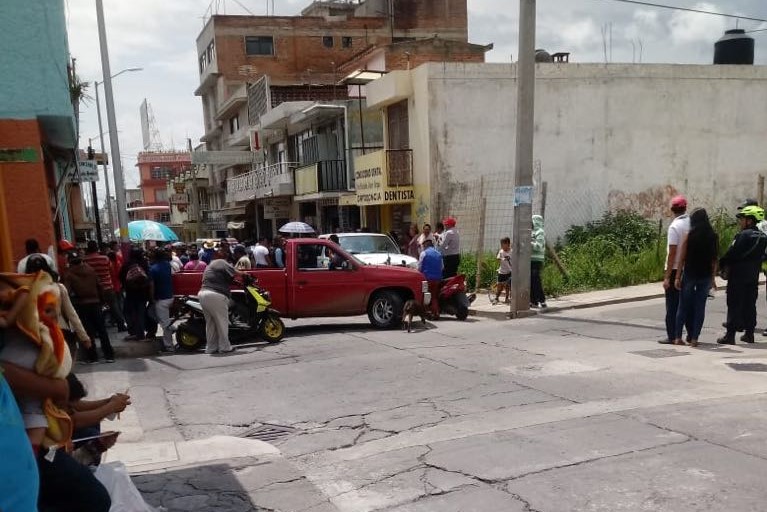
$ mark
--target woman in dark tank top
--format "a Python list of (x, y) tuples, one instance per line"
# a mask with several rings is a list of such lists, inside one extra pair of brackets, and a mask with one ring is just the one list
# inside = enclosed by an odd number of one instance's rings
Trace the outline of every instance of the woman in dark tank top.
[(697, 346), (699, 337), (705, 318), (705, 310), (709, 291), (714, 284), (718, 255), (718, 238), (711, 224), (705, 209), (700, 208), (693, 211), (690, 215), (690, 232), (682, 243), (680, 264), (675, 283), (675, 287), (681, 291), (679, 306), (676, 319), (676, 332), (675, 344), (684, 345), (682, 338), (682, 328), (688, 318), (691, 329), (688, 333), (688, 340), (691, 346)]

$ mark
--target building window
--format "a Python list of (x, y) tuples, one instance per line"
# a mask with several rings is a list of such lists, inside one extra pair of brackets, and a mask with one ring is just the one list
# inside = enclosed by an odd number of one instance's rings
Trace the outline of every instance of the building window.
[(151, 170), (150, 176), (152, 180), (166, 180), (174, 175), (172, 169), (163, 167), (153, 167)]
[(342, 36), (342, 47), (345, 48), (351, 48), (353, 44), (353, 38), (348, 36), (344, 36), (343, 38)]
[(200, 72), (201, 74), (212, 62), (215, 54), (214, 51), (214, 43), (212, 40), (207, 47), (200, 55), (198, 60), (199, 64)]
[(274, 42), (272, 36), (247, 36), (245, 39), (245, 45), (246, 55), (252, 56), (255, 55), (274, 55)]
[(159, 213), (155, 215), (156, 222), (167, 223), (171, 222), (170, 221), (170, 213), (165, 212), (163, 213)]
[(239, 115), (235, 115), (235, 116), (229, 119), (229, 126), (230, 134), (234, 134), (235, 133), (239, 130), (240, 126), (239, 119)]
[(167, 190), (163, 189), (157, 189), (159, 190), (155, 190), (155, 201), (158, 202), (168, 202), (168, 194)]
[(332, 48), (334, 45), (334, 40), (333, 36), (325, 36), (322, 38), (323, 44), (326, 48)]

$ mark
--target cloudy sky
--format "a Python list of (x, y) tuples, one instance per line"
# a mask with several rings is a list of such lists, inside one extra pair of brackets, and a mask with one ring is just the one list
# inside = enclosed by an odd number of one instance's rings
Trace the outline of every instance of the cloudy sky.
[[(196, 144), (203, 131), (200, 100), (192, 94), (198, 84), (195, 39), (211, 6), (211, 0), (104, 0), (112, 73), (131, 67), (142, 67), (143, 71), (123, 74), (113, 82), (121, 147), (128, 188), (137, 186), (136, 155), (141, 149), (139, 105), (145, 97), (150, 103), (165, 148), (182, 148), (188, 136)], [(726, 28), (735, 28), (736, 21), (719, 17), (652, 8), (606, 0), (538, 0), (537, 46), (552, 51), (570, 51), (572, 62), (605, 62), (603, 41), (608, 40), (608, 58), (613, 62), (639, 62), (641, 52), (641, 62), (706, 64), (712, 61), (714, 43)], [(469, 0), (469, 39), (475, 43), (494, 43), (494, 50), (488, 54), (488, 61), (507, 62), (517, 58), (517, 38), (518, 2), (514, 0)], [(77, 59), (77, 70), (84, 81), (102, 80), (94, 1), (90, 0), (67, 0), (67, 18), (71, 56)], [(763, 0), (663, 0), (658, 3), (767, 19), (767, 6)], [(246, 8), (255, 14), (265, 14), (268, 0), (213, 0), (213, 4), (230, 14), (244, 14)], [(99, 133), (94, 100), (82, 106), (81, 147), (87, 146), (88, 138), (96, 139)], [(277, 15), (296, 15), (310, 0), (274, 0)], [(767, 65), (767, 35), (767, 31), (754, 34), (757, 44), (757, 61)], [(739, 26), (748, 30), (767, 27), (767, 23), (744, 21)]]

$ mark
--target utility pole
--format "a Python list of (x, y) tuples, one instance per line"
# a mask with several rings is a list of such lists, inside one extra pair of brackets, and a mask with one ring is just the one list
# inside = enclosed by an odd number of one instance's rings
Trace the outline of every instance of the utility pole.
[(98, 125), (100, 141), (100, 152), (102, 156), (102, 162), (106, 191), (107, 218), (109, 226), (109, 230), (106, 237), (113, 238), (114, 222), (110, 200), (111, 195), (109, 179), (105, 155), (104, 134), (102, 124), (102, 120), (100, 108), (99, 89), (100, 82), (95, 82), (95, 90), (97, 109)]
[(112, 85), (112, 77), (109, 58), (103, 4), (103, 0), (95, 0), (96, 5), (98, 29), (102, 67), (102, 72), (105, 95), (106, 108), (115, 186), (115, 191), (117, 207), (119, 232), (119, 238), (123, 247), (123, 254), (127, 253), (128, 246), (130, 242), (128, 234), (128, 217), (125, 193), (125, 186), (120, 154)]
[[(96, 228), (96, 237), (99, 247), (103, 242), (101, 222), (98, 206), (98, 198), (95, 178), (97, 178), (97, 165), (96, 167), (96, 175), (93, 181), (90, 182), (95, 224)], [(89, 158), (92, 154), (92, 140), (89, 139), (88, 148)]]
[[(200, 219), (200, 210), (198, 190), (197, 179), (198, 165), (193, 163), (191, 168), (192, 178), (192, 186), (191, 209), (192, 216), (194, 220), (194, 240), (197, 240), (200, 236), (200, 231), (199, 227)], [(187, 148), (190, 154), (190, 161), (192, 157), (193, 150), (191, 138), (187, 138)]]
[(535, 46), (536, 0), (520, 0), (519, 33), (519, 60), (517, 68), (517, 101), (514, 203), (512, 269), (512, 298), (509, 317), (514, 318), (529, 315), (530, 297), (530, 275), (533, 175), (534, 115), (535, 75)]

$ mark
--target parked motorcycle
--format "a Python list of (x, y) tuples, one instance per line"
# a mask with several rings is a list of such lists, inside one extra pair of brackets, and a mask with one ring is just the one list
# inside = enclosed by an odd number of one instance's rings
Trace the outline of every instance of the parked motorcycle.
[[(285, 326), (278, 311), (270, 307), (272, 303), (270, 293), (258, 286), (256, 280), (250, 276), (243, 278), (243, 290), (233, 290), (229, 310), (229, 335), (231, 344), (240, 344), (254, 342), (254, 337), (258, 337), (272, 344), (281, 341), (284, 336)], [(197, 296), (177, 297), (174, 307), (176, 321), (183, 315), (187, 317), (176, 329), (176, 340), (180, 350), (195, 352), (206, 345), (206, 327), (202, 307)]]
[(443, 280), (442, 281), (439, 294), (439, 306), (441, 314), (455, 315), (458, 320), (465, 320), (468, 316), (470, 303), (476, 298), (476, 294), (466, 295), (466, 283), (464, 275), (460, 274)]

